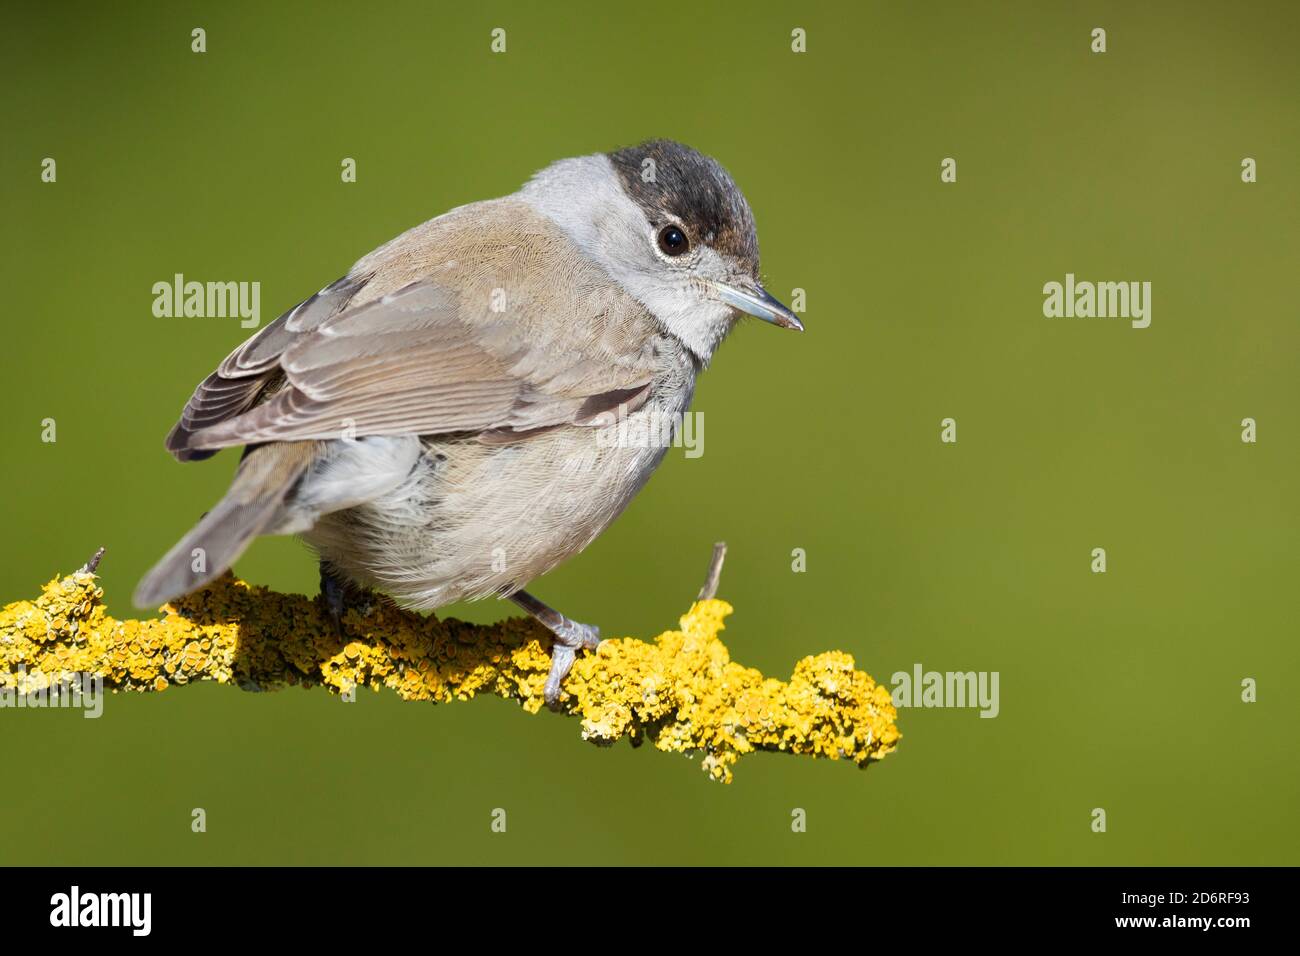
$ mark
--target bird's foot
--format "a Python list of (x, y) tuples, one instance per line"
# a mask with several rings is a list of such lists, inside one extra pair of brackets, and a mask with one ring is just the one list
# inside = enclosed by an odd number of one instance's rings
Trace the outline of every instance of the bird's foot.
[(325, 609), (334, 626), (337, 635), (341, 638), (347, 637), (343, 626), (343, 618), (348, 610), (355, 610), (363, 616), (368, 615), (373, 609), (377, 596), (374, 592), (355, 584), (332, 571), (322, 562), (320, 569), (320, 596)]
[(579, 650), (597, 648), (601, 641), (599, 627), (573, 621), (526, 592), (520, 591), (509, 596), (511, 600), (526, 611), (556, 636), (551, 651), (551, 666), (543, 691), (544, 700), (551, 710), (558, 709), (562, 683), (572, 668)]
[(571, 621), (566, 618), (564, 629), (550, 628), (556, 638), (551, 651), (551, 666), (543, 691), (544, 700), (551, 709), (556, 709), (560, 696), (562, 683), (570, 671), (576, 659), (577, 651), (585, 649), (595, 650), (601, 642), (600, 631), (598, 627)]

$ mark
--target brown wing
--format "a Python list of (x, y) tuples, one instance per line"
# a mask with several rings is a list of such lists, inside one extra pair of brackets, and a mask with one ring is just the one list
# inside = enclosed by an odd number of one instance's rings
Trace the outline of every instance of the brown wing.
[[(481, 204), (472, 218), (454, 214), (421, 227), (358, 264), (357, 279), (340, 281), (264, 330), (235, 352), (200, 386), (168, 443), (180, 457), (199, 457), (218, 448), (251, 443), (373, 435), (476, 432), (495, 442), (558, 425), (598, 423), (602, 412), (643, 404), (655, 371), (657, 325), (639, 304), (618, 290), (547, 222), (529, 218), (518, 203)], [(397, 285), (414, 273), (421, 278)]]

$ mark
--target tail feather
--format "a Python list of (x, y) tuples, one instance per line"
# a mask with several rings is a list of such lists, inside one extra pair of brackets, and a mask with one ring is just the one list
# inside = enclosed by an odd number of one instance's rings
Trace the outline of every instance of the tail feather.
[(224, 573), (241, 555), (254, 538), (275, 525), (289, 494), (317, 455), (319, 442), (304, 441), (262, 445), (249, 451), (241, 462), (227, 493), (142, 579), (133, 596), (134, 605), (141, 608), (152, 608), (198, 589)]

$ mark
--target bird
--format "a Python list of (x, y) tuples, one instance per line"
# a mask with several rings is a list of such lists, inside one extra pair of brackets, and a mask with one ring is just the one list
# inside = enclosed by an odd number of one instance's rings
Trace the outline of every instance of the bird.
[(532, 581), (581, 552), (617, 518), (661, 463), (669, 443), (618, 440), (618, 434), (670, 434), (690, 407), (697, 378), (743, 315), (802, 332), (801, 319), (762, 286), (754, 213), (732, 176), (714, 159), (673, 139), (656, 141), (552, 162), (511, 195), (460, 206), (410, 229), (358, 260), (347, 272), (249, 337), (197, 386), (164, 444), (179, 461), (203, 460), (230, 446), (244, 448), (227, 493), (141, 580), (133, 596), (138, 608), (155, 607), (193, 592), (227, 571), (258, 535), (299, 535), (319, 559), (322, 599), (338, 627), (345, 609), (378, 593), (411, 610), (428, 610), (493, 596), (511, 600), (554, 634), (543, 699), (554, 708), (578, 652), (599, 646), (600, 629), (569, 618), (524, 590)]

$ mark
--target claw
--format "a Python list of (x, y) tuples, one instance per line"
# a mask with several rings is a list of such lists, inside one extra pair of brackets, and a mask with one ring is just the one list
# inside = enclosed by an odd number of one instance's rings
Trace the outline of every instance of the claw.
[(562, 690), (562, 684), (576, 660), (577, 650), (595, 650), (601, 642), (599, 627), (565, 620), (566, 627), (553, 629), (556, 639), (552, 646), (551, 655), (551, 667), (544, 687), (543, 694), (546, 704), (553, 710), (557, 709)]
[(320, 570), (320, 595), (326, 611), (332, 622), (339, 638), (346, 639), (343, 619), (348, 609), (354, 609), (364, 616), (371, 612), (376, 596), (373, 592), (352, 583), (336, 574), (321, 561)]

